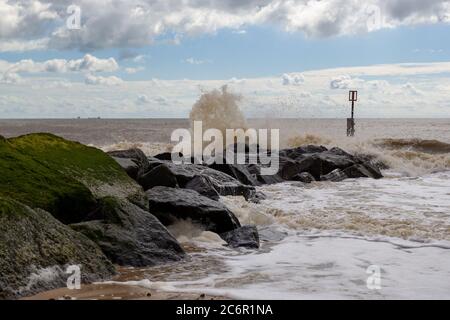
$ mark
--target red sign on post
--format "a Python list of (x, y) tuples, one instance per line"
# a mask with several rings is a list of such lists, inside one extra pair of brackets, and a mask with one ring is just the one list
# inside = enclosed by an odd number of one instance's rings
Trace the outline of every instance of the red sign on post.
[(349, 101), (354, 102), (356, 102), (358, 98), (358, 91), (350, 91), (349, 94)]

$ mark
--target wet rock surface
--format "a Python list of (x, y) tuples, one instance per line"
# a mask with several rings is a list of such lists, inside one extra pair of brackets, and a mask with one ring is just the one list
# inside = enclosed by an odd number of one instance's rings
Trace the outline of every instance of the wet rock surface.
[(146, 192), (149, 202), (149, 209), (165, 226), (170, 225), (179, 220), (190, 220), (203, 226), (205, 230), (214, 232), (219, 234), (239, 228), (240, 224), (235, 215), (221, 203), (210, 199), (201, 195), (197, 192), (193, 190), (162, 187), (156, 187)]
[(114, 268), (112, 264), (94, 242), (55, 219), (51, 214), (40, 209), (32, 209), (14, 200), (9, 200), (0, 197), (0, 299), (12, 299), (60, 287), (65, 286), (67, 281), (66, 268), (71, 265), (81, 266), (82, 283), (106, 280), (114, 274)]
[(260, 247), (260, 243), (258, 231), (256, 226), (244, 226), (231, 231), (224, 233), (220, 234), (221, 238), (227, 242), (230, 247), (236, 248), (241, 247), (251, 249), (257, 249)]
[(178, 261), (185, 257), (184, 251), (176, 240), (160, 222), (157, 218), (147, 211), (129, 202), (120, 202), (114, 199), (105, 199), (101, 215), (104, 219), (100, 220), (89, 221), (77, 224), (71, 225), (73, 229), (85, 235), (97, 244), (105, 254), (113, 263), (125, 266), (142, 267), (168, 263)]

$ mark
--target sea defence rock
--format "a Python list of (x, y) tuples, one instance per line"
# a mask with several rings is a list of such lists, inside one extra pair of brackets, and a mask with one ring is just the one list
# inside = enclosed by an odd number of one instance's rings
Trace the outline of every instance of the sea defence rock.
[(242, 183), (242, 184), (252, 186), (257, 186), (261, 185), (256, 176), (256, 175), (251, 174), (249, 170), (246, 165), (240, 164), (241, 165), (236, 164), (232, 164), (226, 163), (224, 158), (224, 163), (220, 164), (215, 163), (209, 166), (210, 168), (215, 170), (220, 171), (234, 178)]
[(304, 146), (297, 148), (284, 150), (280, 151), (280, 169), (278, 175), (285, 180), (301, 181), (301, 174), (310, 174), (316, 181), (325, 180), (341, 181), (347, 178), (359, 178), (363, 177), (370, 178), (379, 179), (383, 177), (379, 168), (370, 161), (362, 157), (352, 155), (339, 148), (333, 148), (329, 150), (327, 148), (319, 146)]
[(82, 282), (89, 282), (105, 280), (114, 274), (114, 267), (98, 247), (86, 237), (76, 232), (56, 219), (49, 213), (40, 209), (32, 209), (16, 201), (0, 196), (0, 299), (11, 299), (33, 294), (43, 291), (65, 286), (69, 275), (65, 273), (68, 266), (75, 265), (80, 267)]
[(202, 165), (188, 164), (175, 164), (170, 161), (157, 159), (153, 157), (148, 157), (148, 163), (149, 171), (140, 174), (136, 181), (143, 187), (145, 191), (157, 186), (176, 187), (195, 190), (204, 195), (217, 200), (217, 195), (226, 196), (243, 196), (247, 199), (252, 199), (256, 193), (254, 186), (246, 185), (226, 173)]
[(241, 225), (235, 215), (221, 203), (201, 195), (197, 192), (193, 190), (183, 189), (179, 189), (164, 187), (155, 187), (146, 192), (149, 202), (149, 209), (163, 224), (167, 226), (172, 224), (178, 220), (191, 220), (202, 225), (206, 231), (211, 231), (220, 234), (239, 228)]
[(145, 189), (143, 190), (148, 190), (154, 187), (159, 186), (173, 187), (174, 188), (178, 187), (178, 183), (176, 177), (173, 173), (169, 166), (164, 163), (143, 174), (136, 181)]
[(320, 180), (323, 181), (329, 181), (336, 182), (340, 182), (349, 178), (342, 170), (338, 169), (335, 170), (325, 175), (320, 176)]
[(193, 190), (204, 196), (205, 196), (213, 200), (218, 201), (220, 198), (220, 196), (211, 180), (208, 176), (204, 176), (200, 175), (201, 176), (196, 176), (185, 185), (185, 188)]
[(173, 156), (175, 156), (179, 158), (183, 158), (183, 154), (181, 153), (174, 153), (166, 152), (157, 155), (153, 157), (159, 160), (170, 161), (175, 157)]
[(260, 246), (259, 235), (256, 226), (244, 226), (237, 229), (224, 233), (220, 234), (221, 238), (227, 242), (229, 246), (235, 248), (242, 247), (250, 249), (258, 249)]
[(302, 173), (295, 175), (292, 180), (301, 182), (306, 183), (308, 184), (313, 182), (317, 180), (309, 173), (307, 172), (302, 172)]
[(137, 180), (140, 176), (140, 166), (130, 158), (123, 158), (113, 157), (113, 158), (126, 172), (132, 179)]
[(108, 154), (116, 160), (122, 167), (132, 179), (137, 180), (144, 174), (151, 169), (150, 163), (147, 157), (142, 150), (135, 148), (127, 150), (121, 150), (108, 152)]
[[(115, 160), (100, 150), (74, 142), (68, 141), (50, 134), (33, 134), (0, 141), (0, 196), (17, 201), (33, 209), (43, 209), (64, 225), (75, 225), (97, 244), (91, 243), (96, 249), (102, 248), (108, 256), (118, 264), (142, 266), (146, 263), (153, 265), (157, 263), (178, 260), (183, 257), (183, 252), (170, 234), (148, 211), (148, 202), (143, 190), (123, 169)], [(142, 168), (146, 167), (147, 158), (135, 150), (125, 155), (132, 157), (119, 159), (134, 159)], [(9, 246), (8, 242), (0, 245)], [(45, 253), (37, 251), (37, 255)], [(116, 157), (121, 155), (115, 152)], [(105, 199), (109, 199), (105, 204)], [(166, 253), (166, 258), (162, 257)]]
[(178, 261), (185, 257), (184, 251), (176, 240), (158, 220), (158, 219), (148, 212), (129, 202), (125, 201), (120, 202), (113, 198), (106, 198), (101, 200), (103, 204), (99, 215), (102, 219), (71, 225), (73, 229), (84, 234), (89, 238), (96, 242), (105, 254), (113, 263), (125, 266), (143, 267)]
[(100, 150), (77, 143), (66, 140), (50, 134), (31, 134), (0, 142), (0, 194), (19, 201), (32, 208), (39, 208), (51, 213), (54, 217), (65, 224), (77, 223), (87, 220), (98, 208), (98, 199), (109, 196), (128, 200), (146, 206), (145, 195), (140, 186), (131, 179), (113, 159)]

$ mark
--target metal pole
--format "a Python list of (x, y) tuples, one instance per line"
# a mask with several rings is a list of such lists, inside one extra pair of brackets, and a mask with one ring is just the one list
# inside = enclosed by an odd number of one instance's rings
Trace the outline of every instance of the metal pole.
[(351, 117), (353, 121), (354, 119), (354, 103), (356, 102), (352, 101), (352, 110)]

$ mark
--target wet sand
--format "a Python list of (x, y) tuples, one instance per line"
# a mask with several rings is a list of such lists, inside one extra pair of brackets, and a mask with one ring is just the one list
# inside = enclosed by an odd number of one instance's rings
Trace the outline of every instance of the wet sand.
[(22, 300), (225, 300), (226, 298), (222, 297), (218, 297), (195, 293), (179, 293), (159, 292), (136, 286), (116, 284), (91, 284), (89, 285), (83, 285), (80, 290), (70, 290), (66, 288), (62, 288), (44, 292), (30, 297), (25, 298)]

